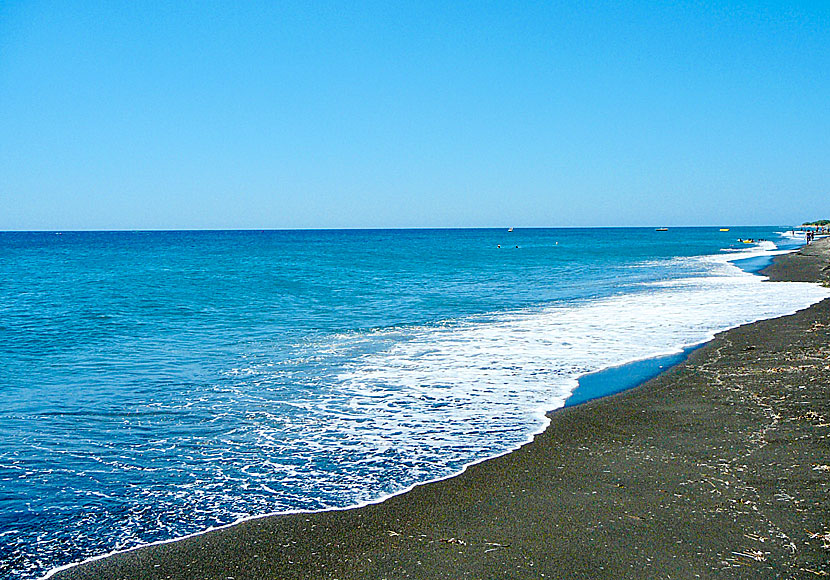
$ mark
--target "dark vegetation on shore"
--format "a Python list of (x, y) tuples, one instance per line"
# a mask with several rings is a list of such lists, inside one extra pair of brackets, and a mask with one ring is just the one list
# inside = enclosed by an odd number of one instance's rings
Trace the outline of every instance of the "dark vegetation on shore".
[[(817, 578), (830, 576), (830, 338), (830, 298), (793, 315), (751, 324), (721, 334), (682, 364), (642, 386), (620, 394), (551, 413), (551, 426), (531, 443), (510, 454), (476, 465), (455, 478), (422, 486), (381, 503), (350, 510), (263, 518), (173, 543), (144, 548), (65, 570), (58, 579), (295, 579), (628, 578)], [(830, 240), (820, 240), (797, 253), (782, 257), (765, 271), (774, 280), (825, 281), (830, 273)]]

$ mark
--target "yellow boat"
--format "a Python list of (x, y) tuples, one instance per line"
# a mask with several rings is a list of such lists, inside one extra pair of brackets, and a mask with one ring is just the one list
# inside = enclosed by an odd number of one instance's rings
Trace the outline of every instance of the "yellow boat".
[(729, 230), (729, 228), (720, 228), (720, 231), (723, 232), (728, 232)]

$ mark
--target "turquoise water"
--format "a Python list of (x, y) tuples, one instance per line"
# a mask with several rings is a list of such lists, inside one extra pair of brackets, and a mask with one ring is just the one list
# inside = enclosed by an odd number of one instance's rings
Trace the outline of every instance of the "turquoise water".
[[(828, 294), (814, 285), (768, 283), (730, 264), (728, 259), (766, 260), (776, 247), (794, 243), (775, 228), (680, 228), (661, 233), (650, 229), (145, 232), (0, 232), (0, 573), (7, 578), (38, 578), (57, 567), (116, 550), (177, 537), (264, 513), (344, 507), (377, 500), (421, 482), (452, 475), (469, 464), (516, 448), (546, 426), (545, 412), (563, 405), (581, 375), (634, 361), (675, 353), (733, 325), (800, 309)], [(737, 243), (737, 237), (770, 240), (761, 246)]]

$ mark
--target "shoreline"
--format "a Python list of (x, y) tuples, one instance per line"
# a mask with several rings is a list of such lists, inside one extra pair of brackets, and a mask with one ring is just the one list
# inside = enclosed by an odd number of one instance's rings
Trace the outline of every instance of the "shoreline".
[[(752, 516), (750, 504), (716, 501), (734, 495), (739, 476), (725, 468), (737, 461), (697, 463), (699, 478), (688, 465), (689, 449), (697, 459), (705, 459), (707, 448), (723, 451), (732, 448), (715, 436), (734, 421), (735, 409), (762, 422), (766, 416), (746, 400), (729, 402), (727, 415), (715, 422), (711, 399), (720, 400), (725, 394), (705, 384), (705, 376), (723, 378), (727, 348), (737, 337), (765, 335), (816, 338), (823, 330), (808, 335), (801, 327), (810, 317), (830, 326), (830, 300), (826, 300), (796, 314), (753, 323), (721, 333), (683, 362), (640, 387), (548, 413), (549, 425), (534, 441), (504, 455), (468, 466), (460, 475), (417, 486), (380, 502), (349, 509), (259, 517), (217, 530), (99, 558), (53, 572), (55, 578), (330, 578), (591, 577), (707, 576), (717, 573), (753, 572), (753, 577), (775, 577), (784, 570), (798, 570), (783, 563), (792, 548), (781, 538), (794, 536), (776, 524), (779, 536), (754, 526), (736, 528), (734, 522)], [(776, 356), (787, 352), (788, 343), (768, 339), (763, 346), (747, 343), (735, 360), (752, 358), (769, 343), (778, 343)], [(817, 263), (819, 273), (828, 263), (826, 254), (816, 253), (816, 242), (808, 259), (798, 258), (800, 266)], [(826, 493), (830, 478), (830, 467), (816, 471)], [(821, 560), (810, 559), (802, 568), (822, 572)], [(707, 514), (684, 526), (679, 520), (691, 513)], [(828, 521), (826, 508), (817, 500), (819, 523)], [(790, 560), (806, 551), (797, 544)], [(822, 538), (811, 539), (821, 554)], [(826, 452), (817, 465), (830, 465)], [(729, 538), (741, 544), (729, 551)], [(683, 408), (693, 416), (675, 417)], [(689, 396), (693, 386), (704, 396)], [(665, 432), (670, 423), (681, 431)], [(688, 551), (695, 540), (700, 550)]]

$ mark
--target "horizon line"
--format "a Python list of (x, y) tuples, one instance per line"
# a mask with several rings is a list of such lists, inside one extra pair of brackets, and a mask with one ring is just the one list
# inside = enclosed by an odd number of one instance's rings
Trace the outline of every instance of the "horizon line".
[(409, 230), (515, 230), (564, 229), (633, 229), (670, 228), (683, 229), (699, 228), (776, 227), (789, 228), (806, 226), (810, 224), (803, 223), (796, 225), (766, 224), (719, 224), (697, 225), (666, 225), (662, 224), (642, 225), (619, 225), (553, 226), (404, 226), (352, 227), (270, 227), (262, 228), (258, 227), (200, 228), (119, 228), (111, 229), (99, 228), (77, 229), (61, 229), (57, 228), (41, 229), (0, 229), (0, 233), (95, 233), (164, 232), (250, 232), (260, 231), (264, 232), (287, 231), (386, 231)]

